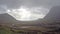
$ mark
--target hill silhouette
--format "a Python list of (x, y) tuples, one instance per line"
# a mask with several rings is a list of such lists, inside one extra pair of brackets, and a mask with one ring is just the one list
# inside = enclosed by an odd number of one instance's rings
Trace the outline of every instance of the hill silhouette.
[(12, 23), (16, 22), (16, 19), (9, 15), (10, 14), (4, 13), (6, 14), (0, 14), (0, 24), (3, 23)]
[(55, 6), (51, 8), (49, 13), (45, 16), (44, 20), (47, 21), (44, 23), (46, 23), (44, 27), (46, 27), (50, 29), (59, 29), (60, 27), (60, 6)]

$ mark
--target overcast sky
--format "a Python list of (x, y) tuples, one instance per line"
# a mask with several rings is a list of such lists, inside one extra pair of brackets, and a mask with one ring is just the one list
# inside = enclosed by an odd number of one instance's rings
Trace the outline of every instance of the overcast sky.
[[(53, 6), (60, 5), (60, 0), (0, 0), (0, 13), (2, 8), (1, 8), (3, 5), (3, 10), (6, 8), (12, 9), (15, 8), (19, 8), (20, 6), (33, 7), (37, 7), (42, 6), (47, 8)], [(1, 5), (2, 5), (2, 6), (1, 7)], [(4, 10), (4, 12), (5, 12), (5, 11)]]

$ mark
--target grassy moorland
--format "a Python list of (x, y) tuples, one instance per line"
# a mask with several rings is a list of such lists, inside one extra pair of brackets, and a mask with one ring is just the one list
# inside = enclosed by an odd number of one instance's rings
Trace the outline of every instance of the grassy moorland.
[[(28, 34), (32, 32), (34, 32), (31, 34), (38, 34), (36, 33), (41, 34), (46, 34), (44, 33), (51, 34), (55, 34), (56, 32), (55, 31), (51, 31), (49, 32), (47, 28), (40, 27), (34, 26), (33, 26), (29, 28), (22, 28), (24, 29), (19, 28), (15, 28), (11, 27), (13, 28), (6, 26), (0, 26), (0, 34), (26, 34), (27, 31)], [(42, 31), (47, 31), (45, 32)], [(58, 31), (58, 33), (59, 33), (59, 32)]]

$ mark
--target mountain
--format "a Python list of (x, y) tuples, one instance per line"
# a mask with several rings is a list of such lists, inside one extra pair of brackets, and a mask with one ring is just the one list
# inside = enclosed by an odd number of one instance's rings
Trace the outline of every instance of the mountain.
[(44, 19), (54, 21), (60, 21), (60, 6), (56, 6), (51, 8), (49, 13), (46, 15)]
[(6, 24), (7, 23), (13, 23), (17, 21), (16, 19), (9, 15), (10, 14), (4, 13), (6, 14), (0, 14), (0, 25), (2, 23)]
[(50, 29), (54, 28), (52, 29), (58, 28), (56, 29), (60, 28), (60, 6), (55, 6), (51, 8), (49, 13), (45, 16), (44, 20), (46, 21), (46, 25), (43, 27), (52, 28)]

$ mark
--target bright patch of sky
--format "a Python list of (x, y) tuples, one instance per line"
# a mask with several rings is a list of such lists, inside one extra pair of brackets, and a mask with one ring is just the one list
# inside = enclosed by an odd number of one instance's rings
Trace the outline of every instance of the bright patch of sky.
[(16, 20), (25, 21), (32, 21), (40, 19), (43, 19), (49, 11), (48, 10), (48, 9), (41, 7), (37, 7), (29, 8), (22, 6), (18, 9), (16, 9), (8, 10), (8, 14), (9, 14), (15, 18)]

